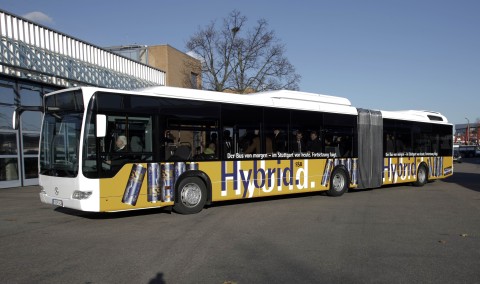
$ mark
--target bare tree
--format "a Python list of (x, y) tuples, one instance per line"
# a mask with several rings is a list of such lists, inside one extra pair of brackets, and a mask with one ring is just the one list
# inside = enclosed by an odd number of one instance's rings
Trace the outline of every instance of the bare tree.
[(223, 19), (223, 24), (218, 30), (214, 21), (204, 28), (200, 28), (188, 41), (186, 45), (187, 49), (194, 53), (202, 62), (203, 89), (219, 91), (228, 91), (238, 93), (247, 93), (259, 91), (284, 89), (297, 90), (301, 75), (296, 74), (294, 67), (285, 56), (285, 47), (275, 35), (273, 30), (268, 30), (268, 22), (262, 19), (251, 29), (246, 28), (247, 18), (235, 10), (229, 14), (228, 18)]

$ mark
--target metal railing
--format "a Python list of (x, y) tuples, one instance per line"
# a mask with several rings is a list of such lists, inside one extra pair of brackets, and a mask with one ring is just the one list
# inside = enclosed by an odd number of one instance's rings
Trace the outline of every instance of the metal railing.
[(0, 10), (0, 73), (4, 74), (52, 84), (65, 87), (80, 85), (90, 85), (102, 87), (121, 89), (131, 89), (159, 85), (165, 85), (165, 72), (118, 55), (90, 44), (34, 23)]

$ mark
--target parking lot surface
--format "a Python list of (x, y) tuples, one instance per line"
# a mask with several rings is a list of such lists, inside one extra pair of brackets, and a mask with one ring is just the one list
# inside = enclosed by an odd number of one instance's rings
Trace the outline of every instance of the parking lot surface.
[(242, 202), (218, 203), (194, 215), (179, 215), (166, 210), (149, 210), (103, 214), (87, 213), (41, 204), (38, 197), (39, 187), (0, 189), (0, 283), (373, 283), (478, 283), (480, 276), (480, 165), (478, 159), (472, 158), (455, 165), (455, 175), (445, 180), (433, 182), (421, 188), (405, 185), (350, 192), (337, 199), (320, 194), (309, 194)]

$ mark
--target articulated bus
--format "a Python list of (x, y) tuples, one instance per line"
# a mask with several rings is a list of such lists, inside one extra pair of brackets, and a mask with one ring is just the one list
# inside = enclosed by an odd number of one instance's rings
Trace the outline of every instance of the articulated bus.
[(340, 196), (350, 189), (378, 188), (384, 185), (406, 183), (422, 186), (428, 182), (452, 175), (453, 127), (441, 113), (425, 111), (378, 111), (353, 107), (348, 99), (309, 93), (283, 90), (242, 95), (169, 87), (155, 87), (134, 91), (124, 91), (81, 86), (44, 95), (39, 161), (40, 200), (44, 203), (93, 212), (109, 212), (170, 206), (180, 214), (196, 213), (213, 202), (309, 192), (324, 191), (331, 196)]

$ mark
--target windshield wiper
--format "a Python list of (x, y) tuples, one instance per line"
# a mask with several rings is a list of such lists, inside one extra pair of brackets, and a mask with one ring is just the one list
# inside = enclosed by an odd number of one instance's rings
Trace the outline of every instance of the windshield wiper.
[(56, 118), (56, 119), (60, 121), (63, 120), (63, 117), (54, 112), (51, 112), (53, 113), (49, 113)]
[(40, 174), (44, 175), (48, 175), (52, 170), (53, 169), (44, 169), (40, 171)]
[(57, 171), (57, 176), (68, 177), (75, 177), (76, 175), (76, 171), (70, 170), (61, 170)]

